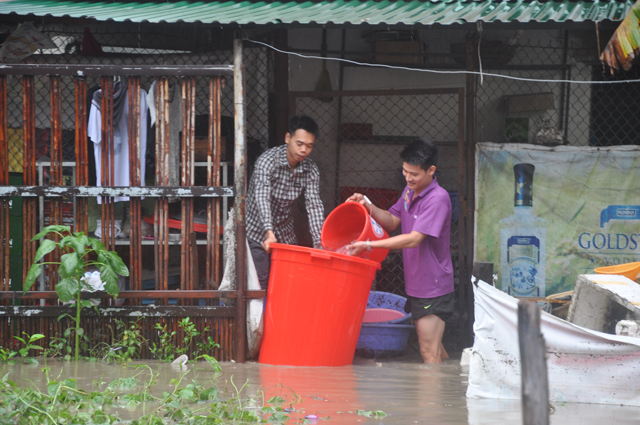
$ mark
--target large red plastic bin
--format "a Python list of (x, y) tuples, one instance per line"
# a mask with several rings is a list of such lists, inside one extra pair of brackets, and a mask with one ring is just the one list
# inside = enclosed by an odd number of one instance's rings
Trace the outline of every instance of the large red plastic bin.
[(264, 319), (264, 333), (258, 362), (266, 364), (300, 366), (340, 366), (352, 364), (364, 313), (375, 272), (381, 268), (380, 264), (370, 260), (304, 247), (276, 243), (271, 245), (271, 267)]

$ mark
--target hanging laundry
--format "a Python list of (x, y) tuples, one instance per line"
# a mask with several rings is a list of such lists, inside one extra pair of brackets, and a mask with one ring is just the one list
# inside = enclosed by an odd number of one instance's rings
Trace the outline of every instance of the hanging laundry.
[[(128, 130), (129, 104), (127, 100), (127, 93), (126, 84), (121, 81), (116, 81), (113, 87), (113, 153), (114, 157), (112, 160), (114, 181), (111, 186), (130, 186), (129, 151), (129, 134)], [(97, 90), (94, 95), (89, 115), (87, 134), (94, 144), (94, 150), (97, 186), (102, 186), (102, 131), (101, 108), (102, 90)], [(145, 157), (147, 138), (147, 128), (146, 123), (148, 111), (147, 100), (147, 92), (141, 88), (140, 93), (140, 150), (139, 155), (141, 177), (145, 172)], [(128, 201), (130, 197), (114, 197), (114, 202)], [(140, 183), (144, 187), (144, 178)], [(98, 198), (98, 203), (101, 204), (101, 198)]]

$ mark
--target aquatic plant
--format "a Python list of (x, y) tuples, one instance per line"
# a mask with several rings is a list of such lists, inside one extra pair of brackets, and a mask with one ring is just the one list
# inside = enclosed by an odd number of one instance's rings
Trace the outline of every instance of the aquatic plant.
[(160, 342), (158, 346), (154, 342), (150, 348), (150, 352), (158, 359), (162, 361), (168, 362), (172, 361), (175, 357), (176, 348), (173, 343), (173, 339), (177, 333), (175, 331), (167, 332), (167, 324), (155, 323), (154, 329), (158, 330), (159, 334)]
[(387, 415), (384, 411), (378, 410), (373, 411), (357, 410), (357, 415), (372, 418), (381, 419), (387, 416)]
[[(80, 349), (80, 338), (85, 334), (80, 325), (82, 308), (92, 306), (90, 300), (82, 300), (81, 293), (83, 289), (94, 290), (83, 278), (88, 267), (97, 267), (106, 292), (112, 296), (117, 297), (119, 290), (117, 283), (118, 275), (129, 276), (129, 270), (117, 253), (107, 250), (104, 244), (98, 240), (87, 236), (82, 232), (71, 233), (70, 226), (53, 225), (46, 227), (32, 238), (33, 242), (46, 236), (54, 238), (43, 240), (35, 255), (34, 263), (30, 268), (24, 283), (24, 294), (30, 289), (42, 271), (44, 265), (58, 266), (58, 274), (61, 279), (54, 285), (59, 299), (64, 303), (74, 302), (76, 309), (75, 317), (68, 314), (61, 315), (59, 319), (66, 316), (70, 317), (75, 323), (73, 330), (75, 338), (75, 359), (78, 360)], [(57, 248), (63, 253), (60, 262), (40, 262), (45, 256)], [(72, 329), (65, 330), (65, 338), (69, 335)]]
[(196, 348), (193, 352), (194, 357), (196, 357), (201, 353), (211, 352), (214, 348), (218, 348), (219, 344), (215, 343), (211, 337), (208, 335), (205, 341), (197, 341), (196, 340), (203, 337), (210, 331), (209, 326), (205, 327), (202, 333), (198, 331), (195, 324), (191, 322), (189, 316), (179, 321), (178, 326), (182, 328), (185, 336), (184, 341), (184, 345), (176, 349), (177, 355), (187, 354), (191, 348), (191, 344), (196, 341)]
[[(50, 368), (41, 369), (46, 377), (46, 389), (42, 390), (32, 385), (24, 387), (9, 379), (7, 374), (0, 381), (0, 424), (103, 424), (128, 423), (132, 425), (205, 424), (240, 423), (286, 423), (290, 418), (275, 397), (268, 401), (272, 406), (264, 406), (259, 393), (253, 398), (246, 395), (247, 383), (238, 389), (231, 376), (230, 383), (234, 390), (229, 392), (215, 385), (211, 386), (204, 385), (195, 379), (187, 380), (190, 370), (171, 380), (171, 388), (158, 396), (154, 394), (153, 387), (157, 382), (158, 373), (146, 365), (137, 365), (133, 376), (118, 378), (108, 383), (103, 381), (103, 377), (95, 381), (91, 390), (80, 389), (75, 379), (63, 379), (59, 376), (52, 379), (49, 375)], [(130, 413), (140, 408), (140, 417), (126, 422), (118, 416), (117, 410), (125, 408)], [(209, 364), (217, 364), (216, 360), (211, 357)]]
[(0, 363), (13, 363), (12, 359), (10, 358), (17, 356), (18, 352), (12, 350), (4, 347), (0, 346)]
[(43, 352), (44, 357), (56, 357), (62, 354), (65, 360), (70, 360), (73, 349), (69, 342), (68, 338), (56, 336), (49, 339), (49, 348), (44, 349)]
[(99, 344), (91, 349), (91, 358), (105, 360), (122, 364), (126, 364), (135, 358), (139, 358), (142, 346), (149, 341), (142, 335), (140, 323), (139, 323), (142, 318), (138, 318), (136, 321), (128, 325), (124, 322), (120, 320), (116, 320), (116, 333), (112, 338), (112, 343), (108, 344), (103, 342)]
[(156, 323), (154, 329), (159, 330), (160, 345), (153, 343), (149, 350), (156, 358), (162, 361), (170, 362), (181, 355), (189, 353), (192, 347), (193, 342), (195, 341), (195, 347), (192, 351), (193, 358), (198, 358), (212, 352), (213, 349), (221, 347), (215, 342), (211, 336), (206, 334), (211, 330), (207, 325), (201, 333), (197, 329), (195, 323), (191, 322), (189, 316), (179, 321), (178, 326), (183, 329), (184, 337), (181, 345), (175, 345), (176, 334), (177, 335), (176, 331), (168, 332), (166, 324)]
[[(30, 350), (40, 350), (44, 349), (40, 346), (33, 343), (45, 337), (41, 334), (36, 334), (30, 335), (23, 331), (23, 335), (25, 335), (25, 339), (17, 336), (14, 336), (15, 339), (20, 341), (25, 346), (18, 350), (20, 354), (24, 361), (28, 355)], [(32, 359), (33, 362), (37, 363), (36, 359)]]
[(139, 358), (142, 345), (147, 341), (143, 336), (141, 332), (139, 323), (140, 319), (138, 319), (127, 327), (125, 323), (119, 320), (116, 321), (116, 327), (120, 333), (118, 339), (112, 344), (121, 350), (113, 351), (115, 357), (119, 362), (126, 363), (134, 358)]

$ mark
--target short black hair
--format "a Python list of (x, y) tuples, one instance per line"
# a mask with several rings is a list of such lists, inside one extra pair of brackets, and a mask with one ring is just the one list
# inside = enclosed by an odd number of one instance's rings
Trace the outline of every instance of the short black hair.
[(414, 139), (404, 148), (400, 155), (403, 161), (411, 165), (419, 166), (426, 171), (432, 166), (437, 166), (438, 156), (438, 150), (435, 143), (426, 139)]
[(318, 138), (319, 128), (317, 124), (313, 119), (308, 116), (304, 115), (297, 115), (292, 117), (289, 121), (288, 126), (288, 132), (290, 136), (293, 136), (295, 132), (299, 129), (304, 130), (311, 134), (316, 138)]

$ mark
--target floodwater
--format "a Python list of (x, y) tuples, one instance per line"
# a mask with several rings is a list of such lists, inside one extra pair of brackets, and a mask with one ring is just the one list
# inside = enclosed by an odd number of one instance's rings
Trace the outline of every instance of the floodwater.
[[(391, 425), (389, 424), (461, 424), (478, 425), (501, 424), (522, 424), (519, 400), (467, 399), (465, 395), (469, 368), (460, 366), (458, 359), (448, 360), (439, 365), (425, 365), (414, 359), (369, 360), (356, 358), (353, 365), (341, 367), (289, 367), (264, 365), (253, 362), (242, 364), (230, 362), (221, 363), (222, 373), (214, 373), (207, 363), (189, 364), (184, 368), (154, 361), (136, 362), (128, 366), (111, 365), (104, 363), (46, 361), (51, 379), (76, 378), (79, 388), (89, 391), (120, 377), (130, 377), (142, 370), (131, 366), (147, 364), (160, 373), (153, 391), (158, 394), (172, 389), (171, 380), (189, 372), (182, 381), (186, 384), (195, 379), (204, 386), (211, 386), (214, 381), (226, 396), (235, 395), (235, 387), (241, 390), (241, 396), (254, 399), (260, 407), (265, 400), (277, 395), (288, 401), (299, 399), (293, 406), (290, 423), (299, 423), (307, 415), (316, 414), (318, 423)], [(580, 424), (584, 425), (608, 423), (624, 424), (639, 423), (640, 408), (631, 407), (580, 404), (554, 405), (555, 411), (550, 415), (551, 424), (558, 425)], [(39, 365), (9, 364), (0, 365), (0, 376), (10, 373), (8, 378), (25, 386), (46, 387), (46, 378), (42, 371), (44, 364), (41, 359)], [(372, 411), (382, 410), (387, 416), (381, 419), (368, 418), (357, 414), (357, 410)], [(122, 419), (132, 419), (144, 413), (139, 408), (135, 411), (117, 411)]]

